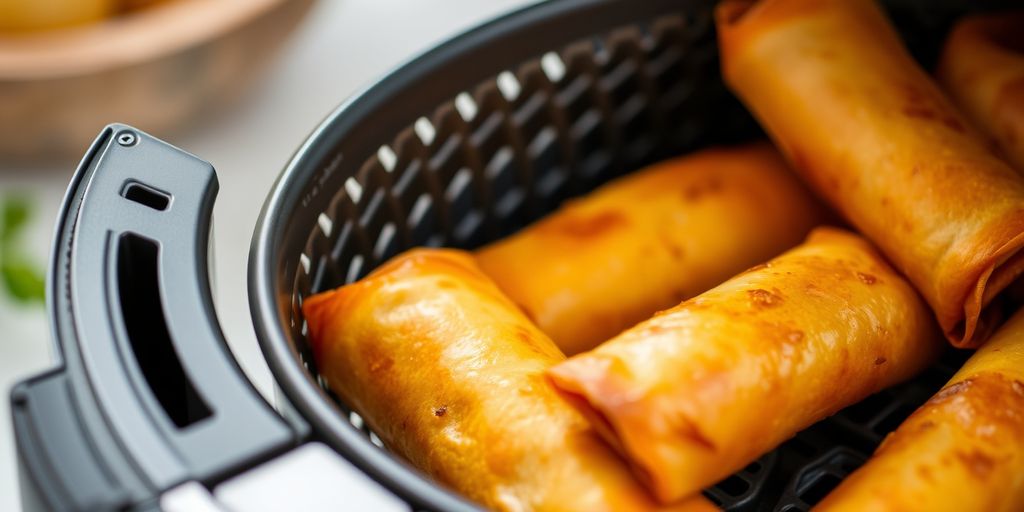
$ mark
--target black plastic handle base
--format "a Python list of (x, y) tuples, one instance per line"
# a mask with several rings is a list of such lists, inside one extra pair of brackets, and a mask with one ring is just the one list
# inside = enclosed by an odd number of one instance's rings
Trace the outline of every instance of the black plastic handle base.
[(105, 128), (81, 163), (65, 197), (53, 247), (48, 284), (48, 304), (59, 367), (20, 383), (11, 391), (12, 410), (25, 506), (47, 509), (80, 510), (147, 508), (166, 490), (190, 479), (212, 484), (296, 444), (307, 430), (303, 424), (285, 422), (258, 394), (234, 360), (219, 328), (210, 292), (208, 253), (211, 214), (218, 186), (212, 165), (131, 127), (114, 123)]

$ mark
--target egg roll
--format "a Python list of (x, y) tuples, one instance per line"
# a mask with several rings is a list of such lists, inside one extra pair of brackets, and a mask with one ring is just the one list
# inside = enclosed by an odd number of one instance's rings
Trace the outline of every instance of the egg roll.
[(843, 230), (819, 227), (799, 246), (712, 289), (642, 322), (592, 351), (570, 358), (547, 372), (555, 385), (630, 462), (636, 473), (662, 502), (671, 502), (726, 477), (810, 425), (871, 394), (914, 375), (930, 363), (944, 343), (925, 304), (911, 287), (863, 238)]
[(927, 299), (948, 339), (959, 348), (980, 346), (1002, 319), (1001, 294), (1024, 270), (1024, 178), (995, 154), (987, 138), (972, 126), (910, 56), (878, 6), (870, 0), (764, 0), (758, 3), (728, 0), (717, 6), (716, 15), (723, 74), (728, 85), (744, 102), (799, 173), (854, 226), (871, 240)]
[(823, 208), (792, 172), (775, 149), (765, 142), (738, 147), (709, 149), (687, 156), (665, 161), (609, 183), (516, 234), (476, 253), (481, 267), (568, 356), (591, 348), (655, 313), (706, 290), (750, 266), (766, 260), (799, 243), (811, 228), (824, 220)]
[(913, 414), (893, 433), (889, 435), (867, 463), (851, 475), (818, 506), (819, 511), (895, 511), (917, 510), (963, 512), (1008, 512), (1024, 510), (1024, 309), (998, 330), (987, 344), (977, 351), (941, 390)]
[(544, 370), (565, 357), (480, 270), (469, 252), (421, 249), (401, 254), (361, 281), (307, 299), (302, 305), (316, 362), (329, 387), (357, 411), (388, 448), (441, 483), (488, 508), (505, 511), (717, 510), (710, 502), (699, 496), (670, 507), (660, 508), (630, 473), (628, 467), (573, 408), (564, 402), (544, 378)]
[(941, 83), (961, 109), (993, 138), (1009, 161), (1024, 173), (1024, 10), (1010, 13), (998, 13), (968, 17), (957, 23), (947, 40), (940, 59), (937, 75)]

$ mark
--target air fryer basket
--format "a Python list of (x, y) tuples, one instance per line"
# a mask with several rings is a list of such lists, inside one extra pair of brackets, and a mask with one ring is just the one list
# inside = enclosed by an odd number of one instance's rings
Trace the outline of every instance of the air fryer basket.
[[(319, 437), (417, 507), (446, 510), (472, 507), (387, 453), (358, 417), (327, 390), (310, 353), (300, 306), (306, 296), (357, 280), (398, 252), (419, 245), (473, 248), (510, 233), (556, 208), (561, 201), (651, 162), (711, 145), (732, 143), (763, 136), (756, 124), (721, 83), (712, 15), (714, 0), (562, 0), (529, 7), (472, 30), (406, 64), (335, 111), (308, 139), (278, 180), (261, 216), (250, 259), (250, 300), (261, 345), (286, 401), (310, 421)], [(807, 510), (864, 461), (881, 439), (950, 377), (966, 356), (952, 350), (941, 362), (910, 383), (882, 392), (814, 426), (704, 493), (729, 511)], [(901, 0), (886, 4), (915, 56), (929, 68), (953, 19), (969, 11), (1008, 7), (1013, 0), (969, 1)]]

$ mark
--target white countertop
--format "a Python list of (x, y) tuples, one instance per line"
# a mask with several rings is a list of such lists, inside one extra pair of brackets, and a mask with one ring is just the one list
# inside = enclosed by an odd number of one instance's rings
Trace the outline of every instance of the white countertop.
[[(246, 267), (250, 240), (258, 213), (275, 177), (305, 136), (343, 99), (410, 57), (475, 24), (532, 1), (519, 0), (319, 0), (263, 76), (238, 105), (167, 141), (209, 161), (216, 167), (221, 185), (214, 215), (216, 305), (224, 333), (240, 364), (263, 394), (270, 397), (271, 377), (260, 353), (250, 320), (246, 287)], [(20, 306), (0, 293), (0, 441), (0, 510), (20, 510), (7, 392), (16, 381), (47, 368), (51, 364), (50, 343), (46, 316), (43, 308)], [(31, 253), (45, 263), (56, 214), (75, 162), (25, 172), (0, 159), (0, 197), (13, 192), (30, 197), (38, 205), (27, 236)], [(132, 119), (110, 119), (130, 123)]]

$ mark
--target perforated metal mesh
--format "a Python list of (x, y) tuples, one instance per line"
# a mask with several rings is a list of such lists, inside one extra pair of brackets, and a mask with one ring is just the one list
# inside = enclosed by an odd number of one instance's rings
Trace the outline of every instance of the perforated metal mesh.
[[(305, 184), (305, 198), (330, 197), (312, 225), (301, 256), (285, 259), (298, 267), (285, 273), (294, 276), (287, 315), (291, 337), (302, 364), (326, 391), (327, 384), (317, 373), (305, 337), (308, 329), (301, 313), (302, 298), (358, 279), (401, 250), (419, 245), (473, 248), (511, 233), (556, 208), (563, 199), (584, 193), (612, 178), (668, 156), (683, 154), (707, 145), (735, 142), (760, 136), (760, 129), (721, 83), (711, 12), (712, 2), (680, 2), (679, 10), (644, 23), (624, 26), (536, 56), (481, 83), (472, 84), (397, 134), (380, 133), (379, 149), (368, 155), (328, 155), (323, 168), (348, 173), (342, 187), (324, 192), (325, 181)], [(953, 353), (915, 381), (878, 394), (815, 425), (704, 493), (729, 511), (798, 511), (807, 510), (863, 462), (885, 435), (947, 380), (965, 355)], [(913, 50), (925, 63), (934, 58), (937, 45), (953, 17), (964, 10), (964, 5), (927, 11), (934, 3), (904, 0), (893, 7), (894, 18), (910, 36)], [(377, 446), (381, 446), (359, 417), (336, 399), (339, 410)]]

